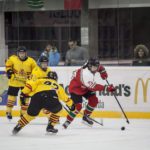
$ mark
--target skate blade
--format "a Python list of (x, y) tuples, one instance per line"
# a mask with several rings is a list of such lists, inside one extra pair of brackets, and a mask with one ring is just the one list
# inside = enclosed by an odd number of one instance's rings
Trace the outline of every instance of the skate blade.
[(11, 135), (13, 136), (17, 136), (18, 134), (18, 132), (16, 132), (12, 131)]
[(8, 123), (12, 123), (12, 119), (10, 119), (6, 118), (8, 119)]
[(18, 134), (11, 133), (11, 136), (18, 136)]
[(55, 135), (59, 132), (56, 133), (50, 132), (46, 132), (45, 136), (46, 135)]
[(82, 120), (82, 123), (87, 126), (92, 127), (93, 125), (88, 124), (86, 121)]

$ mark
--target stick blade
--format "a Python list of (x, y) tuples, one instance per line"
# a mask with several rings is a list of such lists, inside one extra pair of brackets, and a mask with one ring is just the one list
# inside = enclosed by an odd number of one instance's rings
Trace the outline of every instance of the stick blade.
[(130, 124), (129, 120), (125, 121), (129, 124)]

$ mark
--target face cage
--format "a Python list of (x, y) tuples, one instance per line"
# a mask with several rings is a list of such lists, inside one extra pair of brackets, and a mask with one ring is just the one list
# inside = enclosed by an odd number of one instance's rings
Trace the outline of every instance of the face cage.
[(24, 52), (25, 54), (24, 58), (21, 58), (19, 55), (20, 52), (17, 52), (17, 57), (18, 55), (19, 59), (23, 61), (26, 60), (27, 56), (27, 52)]
[[(40, 64), (39, 65), (42, 70), (46, 71), (48, 67), (48, 62), (40, 62)], [(43, 68), (42, 63), (47, 63), (47, 66), (44, 66)]]
[[(98, 69), (99, 65), (100, 64), (96, 65), (88, 65), (88, 68), (92, 73), (96, 73)], [(92, 66), (96, 67), (98, 68), (94, 71), (92, 71)]]

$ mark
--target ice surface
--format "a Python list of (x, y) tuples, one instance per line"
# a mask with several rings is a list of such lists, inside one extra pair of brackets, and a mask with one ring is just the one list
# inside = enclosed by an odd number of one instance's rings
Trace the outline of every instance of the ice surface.
[[(10, 123), (5, 117), (0, 117), (0, 149), (3, 150), (142, 150), (150, 150), (150, 120), (138, 120), (134, 119), (130, 120), (129, 126), (124, 119), (103, 119), (104, 123), (103, 127), (95, 123), (92, 128), (85, 125), (81, 123), (81, 118), (76, 118), (74, 122), (71, 124), (67, 130), (63, 129), (62, 128), (61, 124), (57, 125), (59, 132), (57, 135), (48, 135), (45, 130), (47, 122), (47, 118), (37, 118), (24, 128), (15, 136), (12, 135), (12, 130), (17, 122), (18, 118), (14, 118)], [(121, 131), (122, 126), (126, 127), (126, 131)], [(64, 118), (61, 118), (60, 124), (64, 122)], [(98, 118), (97, 121), (101, 121)]]

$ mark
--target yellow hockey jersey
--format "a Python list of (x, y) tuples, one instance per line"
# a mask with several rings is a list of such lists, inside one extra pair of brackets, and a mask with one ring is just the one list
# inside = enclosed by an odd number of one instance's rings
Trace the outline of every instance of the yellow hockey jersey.
[(28, 96), (32, 96), (37, 93), (40, 92), (44, 91), (55, 90), (58, 96), (58, 99), (64, 101), (66, 103), (67, 103), (68, 106), (72, 106), (73, 102), (72, 101), (68, 96), (62, 86), (58, 84), (55, 80), (49, 79), (37, 79), (36, 81), (32, 80), (28, 80), (25, 86), (22, 90), (23, 93)]
[(13, 74), (10, 80), (9, 78), (9, 86), (18, 87), (24, 87), (26, 81), (30, 76), (32, 71), (37, 65), (35, 61), (35, 60), (30, 57), (28, 57), (25, 61), (21, 61), (18, 56), (14, 55), (13, 55), (11, 56), (10, 56), (6, 62), (6, 71), (9, 71), (7, 70), (12, 69), (14, 73), (14, 76)]
[(47, 77), (48, 72), (52, 70), (49, 68), (48, 67), (46, 71), (42, 70), (39, 66), (36, 66), (33, 70), (31, 75), (31, 79), (35, 80), (40, 78), (44, 78)]

